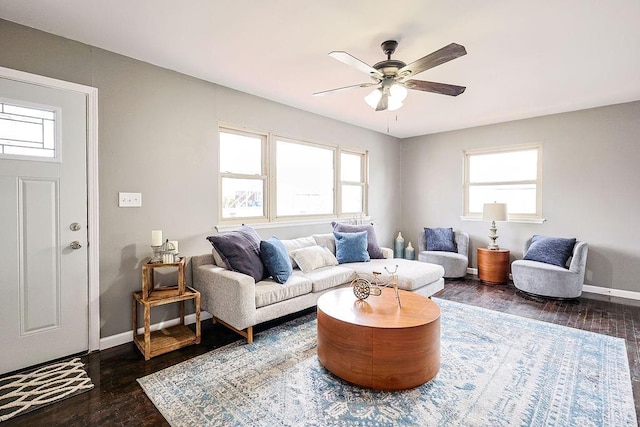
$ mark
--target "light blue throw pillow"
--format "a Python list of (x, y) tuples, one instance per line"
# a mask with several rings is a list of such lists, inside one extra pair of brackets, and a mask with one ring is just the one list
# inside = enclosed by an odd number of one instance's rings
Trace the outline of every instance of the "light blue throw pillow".
[(571, 256), (576, 242), (576, 238), (561, 238), (547, 237), (538, 235), (534, 235), (530, 245), (524, 257), (525, 260), (537, 261), (566, 268), (566, 263)]
[(367, 236), (367, 231), (346, 233), (334, 231), (334, 235), (336, 244), (336, 258), (339, 264), (355, 262), (366, 262), (370, 261), (370, 256), (367, 250), (368, 243)]
[(288, 279), (292, 273), (292, 266), (288, 255), (283, 243), (274, 236), (264, 241), (260, 241), (260, 256), (268, 272), (277, 283), (284, 284)]

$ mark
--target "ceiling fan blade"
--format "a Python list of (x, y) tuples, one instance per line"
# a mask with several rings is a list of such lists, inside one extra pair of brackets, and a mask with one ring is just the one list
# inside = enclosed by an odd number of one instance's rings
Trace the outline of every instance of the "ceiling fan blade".
[(441, 83), (418, 80), (408, 80), (403, 83), (406, 88), (411, 89), (430, 92), (446, 95), (453, 96), (457, 96), (465, 91), (466, 87), (449, 84), (445, 84)]
[(331, 57), (343, 63), (359, 70), (373, 77), (378, 78), (382, 78), (383, 76), (380, 72), (362, 61), (358, 59), (346, 52), (342, 51), (333, 51), (329, 53)]
[(388, 107), (388, 97), (389, 97), (388, 93), (385, 92), (387, 91), (383, 91), (383, 93), (376, 107), (375, 111), (382, 111), (387, 109)]
[(338, 92), (355, 88), (366, 87), (374, 86), (378, 84), (377, 82), (371, 82), (369, 83), (364, 83), (343, 87), (329, 90), (313, 93), (313, 96), (321, 96)]
[(464, 46), (454, 43), (452, 43), (430, 54), (407, 65), (398, 70), (398, 77), (405, 78), (414, 75), (459, 57), (467, 54), (466, 50)]

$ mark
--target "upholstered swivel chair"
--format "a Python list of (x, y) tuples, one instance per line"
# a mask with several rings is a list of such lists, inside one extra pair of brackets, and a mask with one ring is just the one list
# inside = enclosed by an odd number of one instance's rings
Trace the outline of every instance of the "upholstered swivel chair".
[[(519, 289), (527, 293), (542, 296), (556, 298), (576, 298), (581, 295), (585, 277), (588, 246), (586, 242), (576, 241), (571, 256), (567, 262), (567, 268), (537, 261), (527, 260), (517, 260), (513, 262), (511, 268), (514, 285)], [(528, 252), (532, 242), (531, 238), (525, 243), (524, 256)]]
[(467, 274), (469, 241), (469, 235), (461, 231), (454, 231), (454, 238), (457, 248), (457, 252), (435, 251), (426, 251), (426, 236), (424, 232), (420, 233), (418, 241), (418, 260), (424, 262), (441, 265), (445, 269), (444, 278), (458, 278), (463, 277)]

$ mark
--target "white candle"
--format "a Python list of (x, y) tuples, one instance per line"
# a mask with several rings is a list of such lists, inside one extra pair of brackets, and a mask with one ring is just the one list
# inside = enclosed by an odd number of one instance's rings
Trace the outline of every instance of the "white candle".
[(169, 241), (169, 243), (173, 245), (174, 248), (176, 253), (179, 252), (178, 247), (178, 241)]
[(152, 241), (151, 245), (154, 246), (160, 246), (163, 244), (162, 231), (163, 230), (152, 230)]

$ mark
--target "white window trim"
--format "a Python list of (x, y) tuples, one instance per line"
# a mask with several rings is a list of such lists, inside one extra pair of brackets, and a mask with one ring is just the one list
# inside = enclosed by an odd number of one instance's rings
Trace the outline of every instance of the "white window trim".
[[(229, 231), (234, 230), (245, 224), (250, 225), (255, 228), (265, 228), (319, 224), (335, 221), (342, 222), (356, 220), (369, 221), (368, 211), (369, 189), (368, 160), (369, 154), (367, 150), (348, 148), (333, 144), (313, 142), (268, 131), (262, 131), (221, 121), (218, 125), (218, 223), (215, 227), (217, 231)], [(334, 210), (332, 214), (277, 216), (276, 149), (277, 140), (332, 150), (334, 158), (334, 184), (333, 199)], [(263, 145), (262, 159), (264, 175), (260, 176), (224, 173), (220, 172), (220, 151), (219, 134), (225, 130), (234, 133), (265, 137), (266, 141)], [(265, 217), (222, 218), (222, 177), (258, 179), (264, 177), (265, 185), (263, 204)], [(340, 157), (342, 153), (360, 155), (362, 160), (361, 169), (362, 182), (352, 183), (363, 186), (363, 206), (364, 212), (354, 213), (342, 213), (340, 169)]]
[(481, 185), (507, 185), (536, 183), (536, 214), (510, 214), (507, 222), (520, 223), (530, 223), (543, 224), (546, 220), (542, 215), (542, 167), (543, 147), (543, 143), (530, 143), (525, 144), (495, 147), (487, 147), (464, 150), (463, 161), (463, 213), (460, 217), (461, 220), (481, 220), (482, 213), (471, 213), (468, 208), (469, 188), (470, 185), (468, 176), (469, 172), (469, 157), (475, 155), (494, 154), (519, 151), (537, 150), (537, 180), (488, 182)]

